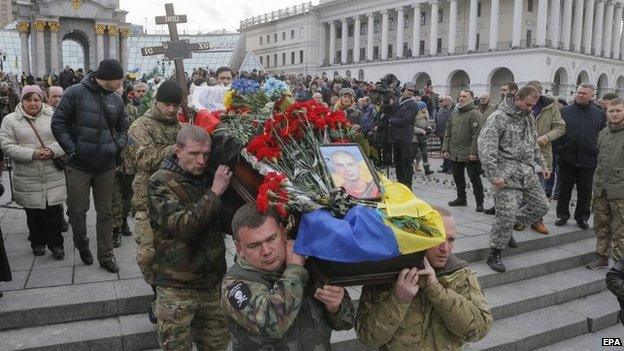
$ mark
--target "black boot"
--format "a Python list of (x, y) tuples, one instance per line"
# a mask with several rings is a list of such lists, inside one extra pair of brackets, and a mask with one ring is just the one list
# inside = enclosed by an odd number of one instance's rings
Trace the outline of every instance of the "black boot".
[(129, 227), (127, 223), (127, 219), (124, 219), (121, 229), (121, 232), (123, 236), (132, 236), (133, 234)]
[(476, 212), (484, 212), (483, 201), (484, 200), (477, 200), (476, 203)]
[(452, 207), (461, 206), (467, 206), (467, 202), (466, 198), (458, 198), (448, 203), (448, 205)]
[(490, 251), (489, 258), (488, 256), (487, 262), (488, 266), (493, 270), (499, 272), (505, 272), (506, 270), (501, 258), (501, 249), (491, 248)]
[(513, 248), (517, 248), (518, 246), (518, 244), (514, 238), (513, 235), (512, 235), (507, 245), (508, 247)]
[(429, 165), (427, 164), (428, 165), (424, 165), (424, 167), (425, 175), (428, 176), (434, 174), (435, 172), (431, 170)]
[(121, 247), (121, 229), (119, 228), (113, 228), (112, 233), (113, 248), (117, 248)]
[(485, 209), (484, 212), (485, 214), (490, 215), (495, 215), (496, 212), (495, 207), (490, 207), (492, 208)]
[(157, 318), (155, 314), (154, 313), (154, 308), (156, 301), (157, 296), (156, 295), (156, 289), (154, 285), (151, 286), (153, 291), (154, 292), (152, 301), (150, 304), (149, 313), (148, 311), (148, 316), (150, 323), (155, 324), (157, 323)]

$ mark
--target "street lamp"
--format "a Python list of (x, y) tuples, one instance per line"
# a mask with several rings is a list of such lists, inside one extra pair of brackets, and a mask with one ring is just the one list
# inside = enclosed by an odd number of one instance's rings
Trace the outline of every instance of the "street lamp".
[(163, 58), (159, 60), (157, 60), (157, 65), (161, 67), (161, 71), (164, 77), (166, 74), (165, 70), (166, 66), (167, 68), (171, 66), (171, 61), (168, 61)]
[(3, 71), (4, 69), (4, 61), (6, 61), (6, 54), (2, 52), (1, 54), (0, 52), (0, 71)]

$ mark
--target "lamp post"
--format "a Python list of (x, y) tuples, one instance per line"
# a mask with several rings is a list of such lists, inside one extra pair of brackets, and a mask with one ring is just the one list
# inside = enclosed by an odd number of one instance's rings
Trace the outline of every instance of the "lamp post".
[(6, 54), (2, 52), (0, 52), (0, 71), (4, 71), (4, 61), (6, 61)]
[(166, 66), (167, 68), (171, 66), (171, 61), (168, 61), (163, 58), (164, 59), (161, 59), (157, 60), (157, 65), (160, 66), (162, 74), (163, 74), (164, 77), (166, 74), (165, 70)]

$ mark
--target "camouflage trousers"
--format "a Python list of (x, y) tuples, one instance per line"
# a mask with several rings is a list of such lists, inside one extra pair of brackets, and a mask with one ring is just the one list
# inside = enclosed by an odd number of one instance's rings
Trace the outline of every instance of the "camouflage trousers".
[[(514, 222), (528, 227), (544, 216), (548, 211), (548, 201), (538, 177), (534, 174), (531, 174), (524, 179), (524, 186), (521, 188), (503, 188), (499, 190), (495, 190), (494, 198), (496, 213), (490, 234), (490, 247), (500, 249), (506, 247), (513, 233)], [(520, 206), (521, 200), (525, 205)]]
[(120, 228), (131, 212), (131, 206), (130, 202), (133, 194), (132, 189), (132, 183), (134, 175), (119, 173), (115, 173), (115, 179), (113, 185), (113, 192), (112, 213), (114, 221), (113, 228)]
[(134, 218), (135, 222), (134, 232), (137, 244), (137, 262), (140, 269), (146, 282), (151, 285), (154, 285), (154, 274), (152, 264), (153, 264), (154, 252), (153, 241), (154, 237), (152, 229), (149, 222), (148, 211), (140, 211), (135, 213)]
[(610, 255), (617, 260), (623, 259), (624, 249), (624, 199), (608, 199), (602, 196), (594, 196), (593, 200), (594, 222), (594, 228), (597, 239), (596, 250), (596, 254), (608, 258)]
[(221, 308), (220, 301), (220, 287), (205, 291), (192, 289), (184, 289), (158, 286), (157, 291), (157, 297), (154, 310), (158, 321), (157, 326), (158, 338), (160, 346), (164, 351), (190, 351), (193, 341), (199, 351), (208, 350), (225, 350), (230, 340), (230, 336), (227, 327), (225, 314)]

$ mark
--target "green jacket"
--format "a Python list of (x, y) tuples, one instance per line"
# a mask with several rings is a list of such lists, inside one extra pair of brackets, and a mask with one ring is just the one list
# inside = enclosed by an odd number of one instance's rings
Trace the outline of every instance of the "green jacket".
[(171, 155), (163, 163), (161, 168), (149, 180), (148, 195), (148, 210), (150, 223), (154, 236), (154, 256), (153, 267), (155, 284), (159, 286), (208, 290), (218, 286), (226, 271), (224, 235), (220, 225), (221, 202), (218, 196), (210, 190), (212, 175), (192, 176), (178, 165), (176, 155)]
[[(134, 156), (136, 152), (136, 145), (129, 136), (127, 146), (122, 150), (121, 155), (121, 162), (116, 169), (116, 173), (120, 174), (133, 175), (136, 173), (136, 160)], [(126, 104), (126, 108), (131, 124), (139, 118), (138, 109), (131, 103)]]
[(308, 273), (304, 267), (297, 265), (289, 265), (282, 270), (275, 272), (266, 272), (254, 268), (243, 259), (239, 259), (230, 269), (222, 281), (221, 304), (228, 318), (228, 325), (232, 338), (233, 350), (257, 350), (322, 351), (331, 349), (330, 339), (332, 330), (349, 330), (353, 327), (354, 310), (350, 299), (346, 291), (340, 310), (334, 315), (329, 314), (322, 303), (314, 298), (313, 285), (308, 283)]
[(136, 167), (136, 172), (133, 184), (133, 192), (132, 205), (135, 212), (147, 211), (147, 193), (149, 178), (153, 174), (159, 169), (161, 164), (168, 155), (172, 153), (177, 136), (181, 126), (176, 118), (167, 118), (161, 114), (154, 104), (144, 115), (133, 122), (129, 129), (129, 136), (132, 140), (133, 148), (135, 148), (134, 159)]
[(478, 155), (477, 140), (482, 123), (482, 115), (472, 101), (468, 104), (458, 108), (453, 114), (447, 123), (441, 152), (449, 152), (451, 161), (459, 161), (463, 162), (467, 161), (469, 155)]
[(535, 123), (538, 136), (539, 137), (546, 135), (549, 140), (548, 144), (540, 148), (545, 160), (548, 170), (552, 171), (553, 167), (552, 142), (558, 139), (564, 135), (566, 130), (565, 127), (565, 122), (562, 118), (558, 107), (556, 101), (543, 96), (539, 99), (545, 99), (546, 106), (541, 111), (539, 115), (535, 117)]
[(422, 288), (411, 302), (405, 303), (394, 296), (392, 284), (366, 285), (362, 289), (356, 321), (356, 332), (359, 341), (369, 348), (379, 348), (379, 350), (407, 351), (418, 350), (460, 350), (464, 342), (475, 342), (485, 337), (492, 323), (493, 317), (480, 287), (475, 273), (467, 267), (467, 263), (457, 259), (452, 254), (445, 268), (435, 271), (438, 278), (437, 283)]
[(604, 196), (610, 199), (624, 199), (624, 123), (616, 127), (610, 124), (599, 133), (598, 142), (598, 163), (594, 178), (593, 189), (594, 196)]
[(482, 118), (482, 122), (481, 124), (483, 125), (489, 116), (497, 110), (498, 106), (499, 105), (493, 104), (490, 102), (489, 104), (484, 107), (485, 106), (479, 106), (479, 110), (481, 114)]

